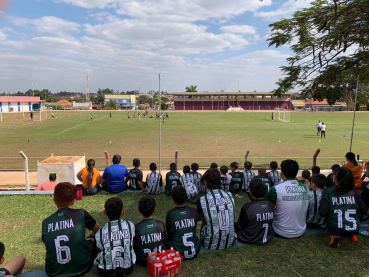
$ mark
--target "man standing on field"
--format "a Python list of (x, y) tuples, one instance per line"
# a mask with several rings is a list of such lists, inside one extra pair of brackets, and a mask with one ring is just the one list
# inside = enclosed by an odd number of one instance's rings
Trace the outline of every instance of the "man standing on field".
[(326, 126), (323, 121), (321, 128), (321, 139), (323, 136), (323, 134), (325, 139), (326, 128)]
[(322, 123), (321, 124), (321, 120), (320, 119), (316, 126), (317, 128), (317, 135), (320, 135)]

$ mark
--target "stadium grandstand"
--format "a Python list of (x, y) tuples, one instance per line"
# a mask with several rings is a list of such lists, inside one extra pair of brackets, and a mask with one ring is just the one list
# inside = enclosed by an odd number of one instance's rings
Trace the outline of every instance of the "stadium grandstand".
[(294, 107), (291, 101), (292, 93), (287, 93), (279, 97), (273, 96), (273, 94), (269, 92), (174, 92), (173, 95), (174, 106), (175, 110), (227, 110), (231, 108), (241, 108), (244, 110), (273, 110), (276, 108), (294, 111)]

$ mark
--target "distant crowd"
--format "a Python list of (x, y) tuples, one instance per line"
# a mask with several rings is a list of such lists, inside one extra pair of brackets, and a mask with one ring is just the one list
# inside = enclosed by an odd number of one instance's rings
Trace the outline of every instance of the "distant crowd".
[[(252, 170), (252, 163), (248, 161), (244, 163), (244, 170), (240, 173), (238, 162), (230, 163), (230, 173), (227, 166), (218, 167), (214, 162), (202, 176), (198, 171), (200, 166), (194, 162), (191, 166), (183, 166), (183, 175), (178, 172), (175, 164), (170, 164), (170, 169), (165, 178), (165, 185), (155, 163), (150, 164), (150, 171), (144, 183), (139, 159), (134, 159), (131, 171), (120, 164), (121, 158), (118, 154), (113, 156), (113, 164), (105, 169), (102, 177), (95, 167), (95, 160), (88, 160), (87, 166), (76, 175), (83, 185), (75, 186), (69, 183), (56, 183), (56, 173), (50, 173), (50, 181), (38, 187), (37, 190), (54, 190), (54, 201), (58, 210), (42, 222), (42, 239), (46, 248), (45, 271), (50, 276), (80, 276), (89, 270), (93, 263), (97, 265), (100, 276), (118, 276), (122, 274), (130, 275), (136, 263), (142, 266), (147, 265), (147, 259), (167, 249), (171, 249), (171, 254), (164, 258), (166, 264), (171, 262), (175, 255), (181, 255), (186, 259), (193, 259), (199, 254), (201, 247), (211, 250), (225, 249), (233, 246), (237, 241), (252, 245), (264, 245), (276, 237), (291, 239), (303, 236), (308, 228), (326, 229), (331, 235), (329, 247), (339, 248), (343, 236), (357, 243), (360, 222), (368, 217), (369, 191), (366, 184), (362, 182), (369, 173), (369, 168), (363, 176), (363, 168), (356, 162), (354, 153), (348, 152), (346, 156), (347, 163), (343, 166), (333, 165), (331, 174), (326, 176), (320, 173), (320, 167), (314, 166), (311, 171), (305, 170), (298, 177), (299, 165), (295, 160), (285, 160), (281, 163), (279, 172), (277, 162), (271, 162), (269, 172), (264, 168), (259, 168), (257, 176)], [(82, 209), (71, 209), (76, 200), (77, 190), (81, 190), (84, 195), (93, 195), (101, 191), (108, 193), (122, 192), (128, 189), (141, 191), (147, 194), (139, 200), (138, 208), (143, 220), (135, 224), (124, 219), (125, 210), (121, 198), (117, 197), (110, 198), (105, 202), (104, 214), (111, 220), (102, 227), (88, 212)], [(164, 193), (172, 198), (174, 208), (168, 211), (165, 223), (154, 218), (157, 207), (155, 199), (151, 195)], [(18, 256), (6, 264), (0, 271), (0, 276), (13, 275), (22, 271), (26, 258)], [(240, 197), (241, 190), (251, 199), (241, 207), (237, 222), (234, 197)], [(4, 262), (5, 246), (0, 242), (0, 263)], [(201, 223), (200, 235), (196, 234), (197, 222)], [(196, 204), (196, 208), (186, 206), (186, 201)], [(91, 230), (85, 237), (85, 229)]]

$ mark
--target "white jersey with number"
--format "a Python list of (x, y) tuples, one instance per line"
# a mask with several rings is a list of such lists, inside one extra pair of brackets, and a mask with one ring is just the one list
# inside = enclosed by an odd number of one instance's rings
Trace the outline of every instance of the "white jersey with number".
[(100, 269), (107, 270), (111, 270), (119, 268), (130, 268), (135, 264), (136, 260), (136, 256), (133, 247), (133, 239), (135, 235), (135, 227), (133, 223), (129, 221), (123, 220), (115, 220), (105, 224), (95, 235), (96, 243), (98, 249), (101, 250), (98, 254), (94, 262)]
[(194, 177), (193, 175), (189, 173), (186, 173), (180, 177), (180, 181), (183, 186), (186, 190), (187, 196), (187, 200), (189, 200), (195, 198), (198, 194), (198, 190), (194, 182)]
[(151, 173), (147, 175), (146, 184), (147, 185), (146, 188), (147, 189), (146, 194), (159, 194), (163, 192), (165, 190), (161, 187), (162, 183), (162, 178), (161, 174), (154, 172)]
[(243, 171), (243, 178), (244, 176), (243, 180), (242, 189), (245, 190), (249, 190), (249, 184), (252, 179), (254, 179), (255, 175), (255, 173), (250, 170), (247, 170)]

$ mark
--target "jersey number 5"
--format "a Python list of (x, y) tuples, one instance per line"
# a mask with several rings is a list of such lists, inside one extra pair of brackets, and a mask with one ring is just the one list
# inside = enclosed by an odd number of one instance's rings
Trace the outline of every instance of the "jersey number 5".
[[(70, 262), (71, 260), (71, 255), (70, 248), (67, 246), (61, 246), (60, 243), (63, 242), (68, 242), (69, 240), (68, 236), (64, 235), (60, 235), (62, 236), (57, 236), (54, 240), (56, 252), (57, 260), (59, 264), (66, 264)], [(64, 251), (64, 255), (62, 254)], [(65, 256), (64, 258), (62, 257)]]
[(184, 251), (184, 255), (186, 259), (190, 259), (195, 257), (196, 253), (195, 245), (192, 241), (188, 241), (186, 240), (192, 237), (193, 237), (193, 233), (185, 233), (182, 238), (184, 246), (190, 247), (191, 249), (192, 254), (189, 254), (189, 251)]

